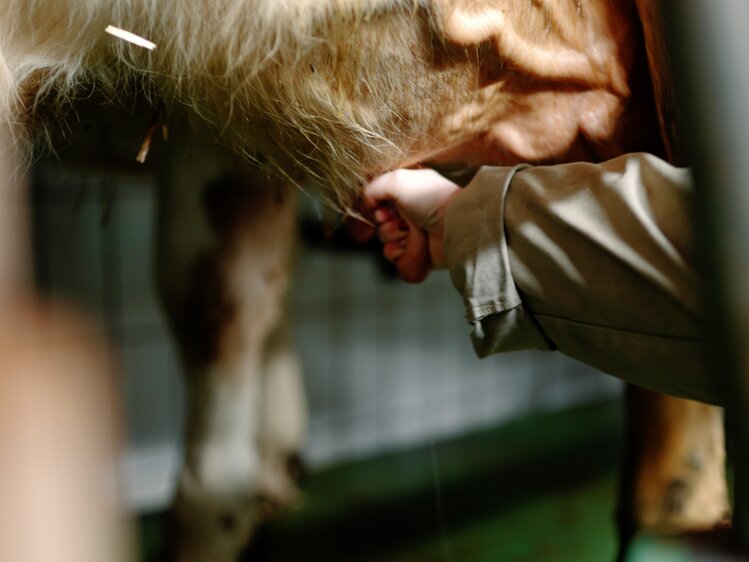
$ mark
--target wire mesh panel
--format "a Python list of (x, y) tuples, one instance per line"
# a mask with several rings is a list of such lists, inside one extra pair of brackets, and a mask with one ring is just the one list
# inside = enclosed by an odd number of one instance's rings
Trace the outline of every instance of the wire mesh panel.
[[(303, 244), (296, 265), (296, 278), (290, 301), (296, 343), (301, 355), (311, 419), (305, 457), (314, 468), (353, 458), (362, 458), (495, 424), (532, 411), (554, 409), (617, 395), (619, 382), (558, 354), (527, 352), (507, 354), (479, 361), (472, 351), (460, 299), (444, 271), (434, 274), (424, 286), (413, 287), (384, 276), (372, 255), (351, 252), (337, 253)], [(168, 502), (179, 462), (184, 400), (177, 358), (152, 281), (156, 190), (151, 177), (115, 176), (61, 170), (55, 163), (37, 172), (34, 212), (37, 271), (41, 284), (51, 294), (77, 301), (95, 315), (99, 327), (118, 348), (124, 374), (124, 395), (129, 442), (126, 464), (130, 503), (137, 508), (154, 509)]]

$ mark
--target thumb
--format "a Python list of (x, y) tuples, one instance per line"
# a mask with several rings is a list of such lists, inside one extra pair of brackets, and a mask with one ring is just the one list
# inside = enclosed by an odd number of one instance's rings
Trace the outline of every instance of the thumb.
[(400, 170), (395, 170), (378, 176), (364, 187), (363, 195), (366, 206), (376, 207), (385, 202), (390, 202), (397, 203), (400, 198), (400, 184), (399, 175), (402, 175)]
[(409, 219), (421, 229), (429, 231), (440, 218), (447, 201), (460, 189), (457, 185), (435, 171), (430, 169), (399, 169), (377, 177), (364, 188), (365, 198), (369, 200), (369, 204), (381, 205), (383, 201), (392, 203), (403, 217)]

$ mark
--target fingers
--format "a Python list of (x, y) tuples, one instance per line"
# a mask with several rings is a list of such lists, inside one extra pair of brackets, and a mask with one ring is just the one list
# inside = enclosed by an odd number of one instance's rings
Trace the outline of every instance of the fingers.
[(431, 268), (427, 233), (410, 223), (406, 237), (402, 255), (393, 261), (402, 279), (410, 283), (419, 283), (425, 280), (429, 273)]
[(401, 215), (388, 203), (383, 203), (374, 210), (373, 216), (374, 220), (378, 223), (382, 223), (386, 222), (390, 220), (399, 219)]
[(366, 222), (360, 218), (349, 216), (344, 219), (343, 225), (347, 233), (354, 241), (362, 243), (366, 242), (373, 238), (376, 234), (376, 229), (370, 222)]
[(379, 239), (383, 244), (383, 256), (390, 262), (395, 263), (403, 256), (407, 242), (408, 226), (407, 222), (402, 220), (396, 210), (386, 203), (374, 210), (373, 217), (377, 225), (377, 234)]
[(407, 223), (403, 219), (396, 218), (379, 224), (377, 231), (380, 241), (386, 244), (386, 243), (399, 241), (406, 238), (409, 228)]
[(388, 243), (384, 244), (383, 249), (383, 257), (390, 262), (395, 264), (403, 255), (405, 251), (406, 243), (405, 237), (403, 240)]
[(364, 187), (362, 202), (363, 212), (377, 224), (377, 235), (384, 245), (383, 250), (384, 257), (395, 264), (402, 278), (410, 282), (420, 282), (426, 278), (432, 266), (429, 241), (429, 232), (436, 230), (442, 218), (444, 206), (451, 195), (458, 190), (458, 186), (431, 170), (416, 170), (400, 169), (378, 176)]
[(383, 256), (389, 261), (395, 264), (400, 276), (408, 282), (415, 283), (423, 281), (428, 275), (430, 268), (428, 249), (428, 239), (426, 233), (397, 212), (392, 206), (386, 204), (379, 207), (374, 211), (373, 216), (378, 226), (377, 231), (379, 239), (383, 242)]
[[(397, 211), (393, 208), (393, 204), (390, 200), (382, 199), (376, 199), (368, 195), (367, 187), (361, 197), (356, 207), (366, 221), (371, 221), (375, 223), (374, 228), (371, 227), (367, 228), (367, 224), (361, 221), (352, 229), (355, 239), (365, 241), (378, 233), (378, 225), (399, 217)], [(381, 238), (384, 243), (388, 241)]]

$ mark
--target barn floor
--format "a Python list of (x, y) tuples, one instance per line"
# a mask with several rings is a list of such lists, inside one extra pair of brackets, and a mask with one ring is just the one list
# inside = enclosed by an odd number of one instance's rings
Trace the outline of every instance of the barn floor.
[[(557, 413), (541, 414), (468, 436), (367, 461), (348, 463), (311, 474), (304, 485), (305, 500), (302, 506), (263, 529), (248, 560), (255, 562), (532, 562), (602, 562), (613, 560), (615, 549), (614, 509), (616, 492), (616, 466), (620, 448), (620, 411), (614, 402)], [(141, 518), (140, 532), (146, 554), (155, 551), (161, 539), (164, 517), (157, 514)], [(439, 487), (435, 487), (435, 469), (439, 474)]]

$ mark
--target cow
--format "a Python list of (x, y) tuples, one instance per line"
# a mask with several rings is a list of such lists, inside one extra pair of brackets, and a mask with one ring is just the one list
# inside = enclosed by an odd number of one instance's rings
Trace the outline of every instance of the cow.
[[(292, 502), (295, 492), (288, 467), (303, 439), (304, 416), (298, 365), (285, 333), (284, 293), (287, 286), (295, 186), (315, 190), (333, 207), (351, 215), (362, 185), (382, 172), (418, 164), (457, 162), (465, 165), (601, 161), (629, 151), (648, 151), (678, 163), (680, 156), (668, 63), (655, 3), (649, 0), (133, 0), (0, 0), (0, 120), (3, 164), (0, 197), (0, 299), (4, 307), (25, 285), (22, 247), (14, 233), (24, 228), (13, 185), (34, 147), (56, 137), (62, 123), (76, 121), (77, 107), (95, 93), (113, 107), (131, 107), (133, 99), (144, 100), (156, 123), (169, 123), (171, 140), (159, 168), (161, 195), (158, 274), (161, 291), (180, 349), (189, 387), (185, 462), (174, 507), (178, 537), (175, 560), (236, 560), (267, 505)], [(711, 526), (728, 513), (721, 414), (713, 407), (633, 388), (629, 393), (629, 477), (624, 479), (620, 525), (625, 539), (639, 526), (674, 532)]]

